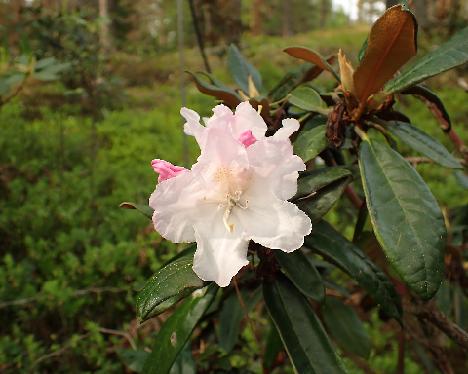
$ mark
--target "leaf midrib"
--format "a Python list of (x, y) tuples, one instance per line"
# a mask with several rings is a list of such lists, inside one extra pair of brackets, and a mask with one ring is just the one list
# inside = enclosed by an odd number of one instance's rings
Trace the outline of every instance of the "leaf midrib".
[[(379, 165), (382, 171), (382, 174), (390, 187), (393, 195), (403, 213), (405, 221), (410, 228), (411, 232), (412, 232), (415, 239), (419, 248), (423, 250), (421, 252), (424, 272), (424, 290), (427, 295), (428, 292), (428, 284), (427, 273), (428, 275), (427, 263), (425, 258), (424, 247), (420, 244), (422, 244), (419, 237), (413, 227), (409, 222), (406, 211), (402, 206), (397, 196), (394, 191), (393, 186), (387, 176), (383, 171), (383, 168), (378, 158), (370, 141), (368, 141), (369, 146), (372, 153), (375, 159)], [(372, 220), (374, 225), (376, 225), (372, 211), (369, 206), (369, 202), (367, 202), (370, 213), (371, 220)], [(379, 232), (378, 237), (381, 237)]]

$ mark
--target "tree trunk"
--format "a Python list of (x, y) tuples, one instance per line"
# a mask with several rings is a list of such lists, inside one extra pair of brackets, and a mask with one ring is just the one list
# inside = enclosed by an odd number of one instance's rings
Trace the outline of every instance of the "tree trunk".
[(110, 47), (109, 23), (108, 8), (108, 0), (99, 0), (99, 16), (100, 20), (99, 27), (99, 37), (101, 52), (105, 54), (109, 51)]
[(329, 0), (321, 0), (320, 11), (320, 26), (321, 28), (325, 27), (330, 11), (330, 7), (331, 5)]
[(253, 35), (260, 35), (262, 32), (262, 18), (263, 0), (255, 0), (252, 2), (251, 15), (251, 30)]
[(284, 1), (282, 3), (282, 34), (284, 37), (291, 36), (293, 32), (292, 31), (292, 2)]

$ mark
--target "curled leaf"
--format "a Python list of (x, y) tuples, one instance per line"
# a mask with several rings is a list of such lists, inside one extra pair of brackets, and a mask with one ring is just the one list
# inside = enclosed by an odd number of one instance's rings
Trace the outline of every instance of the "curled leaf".
[(379, 92), (387, 81), (412, 57), (416, 54), (417, 48), (416, 38), (417, 32), (417, 24), (414, 15), (405, 7), (401, 5), (395, 5), (387, 10), (373, 25), (369, 36), (366, 50), (361, 62), (354, 74), (354, 85), (357, 97), (361, 103), (365, 103), (370, 95)]
[(316, 52), (310, 49), (303, 47), (289, 47), (283, 51), (291, 56), (298, 58), (314, 64), (318, 66), (324, 70), (329, 71), (334, 76), (337, 81), (341, 81), (338, 75), (328, 61), (322, 56)]

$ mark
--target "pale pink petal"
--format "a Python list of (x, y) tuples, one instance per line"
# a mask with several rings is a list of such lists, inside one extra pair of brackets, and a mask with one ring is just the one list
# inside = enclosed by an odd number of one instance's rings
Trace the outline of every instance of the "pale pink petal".
[[(157, 185), (155, 190), (150, 197), (149, 204), (154, 210), (153, 217), (153, 223), (155, 228), (163, 237), (176, 243), (183, 242), (191, 242), (195, 241), (193, 226), (200, 218), (208, 208), (205, 203), (205, 195), (206, 187), (203, 183), (202, 179), (191, 171), (180, 173), (180, 174)], [(216, 206), (212, 206), (211, 209), (216, 209)]]
[(200, 147), (202, 147), (204, 143), (205, 137), (205, 132), (206, 128), (200, 124), (200, 116), (194, 111), (190, 109), (184, 107), (180, 109), (180, 113), (186, 121), (184, 125), (184, 131), (187, 135), (194, 136), (196, 140)]
[(251, 105), (248, 101), (246, 101), (239, 104), (235, 110), (234, 121), (232, 124), (232, 128), (233, 136), (238, 139), (242, 133), (249, 130), (252, 131), (253, 135), (256, 139), (261, 139), (265, 137), (265, 133), (267, 130), (267, 126), (263, 119), (260, 115)]
[(158, 182), (162, 182), (163, 181), (174, 177), (180, 173), (188, 170), (184, 168), (179, 166), (174, 165), (164, 160), (157, 159), (153, 159), (155, 160), (152, 160), (151, 165), (154, 171), (159, 174)]
[(272, 138), (275, 140), (288, 140), (290, 136), (300, 128), (300, 126), (299, 122), (295, 119), (291, 118), (287, 118), (282, 121), (282, 127), (274, 134)]
[(240, 134), (239, 139), (239, 140), (246, 148), (255, 143), (257, 140), (250, 129)]
[(193, 269), (197, 276), (206, 281), (214, 281), (221, 287), (225, 287), (229, 285), (233, 276), (235, 276), (241, 268), (248, 264), (247, 255), (249, 240), (244, 238), (242, 234), (242, 229), (238, 225), (236, 221), (233, 221), (233, 231), (230, 233), (222, 223), (222, 210), (208, 216), (204, 216), (195, 226), (195, 233), (197, 244), (197, 249), (194, 258), (193, 265)]
[(246, 149), (249, 159), (250, 166), (253, 167), (255, 173), (263, 178), (265, 184), (264, 188), (270, 188), (276, 195), (279, 199), (287, 200), (293, 197), (297, 190), (297, 185), (298, 171), (305, 171), (305, 165), (301, 158), (293, 154), (292, 144), (288, 139), (284, 141), (277, 141), (269, 137), (257, 142)]
[(236, 210), (235, 215), (237, 219), (241, 224), (245, 231), (245, 235), (254, 241), (268, 248), (276, 249), (280, 249), (286, 252), (290, 252), (302, 247), (304, 240), (304, 236), (310, 234), (312, 228), (311, 219), (295, 205), (289, 202), (285, 201), (279, 199), (271, 193), (265, 191), (264, 186), (264, 181), (257, 179), (249, 190), (245, 195), (245, 199), (248, 200), (248, 207), (244, 210)]

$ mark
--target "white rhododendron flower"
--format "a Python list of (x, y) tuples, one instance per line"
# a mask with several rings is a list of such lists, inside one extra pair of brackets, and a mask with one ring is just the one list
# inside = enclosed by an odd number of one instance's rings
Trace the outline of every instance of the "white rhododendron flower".
[(206, 126), (201, 125), (199, 115), (190, 109), (182, 108), (180, 113), (187, 121), (184, 127), (185, 134), (194, 136), (201, 149), (201, 154), (190, 170), (175, 166), (163, 160), (153, 160), (152, 165), (155, 171), (159, 173), (159, 182), (149, 200), (149, 205), (154, 209), (153, 220), (155, 228), (163, 237), (176, 243), (197, 241), (197, 248), (193, 263), (193, 270), (204, 281), (214, 281), (221, 287), (227, 286), (240, 269), (248, 264), (247, 251), (250, 240), (269, 248), (291, 252), (303, 246), (304, 237), (311, 232), (311, 220), (297, 206), (287, 201), (296, 195), (298, 172), (306, 169), (303, 161), (293, 153), (293, 147), (288, 137), (300, 127), (296, 119), (283, 119), (283, 127), (270, 137), (264, 136), (268, 126), (247, 101), (239, 104), (234, 113), (223, 104), (213, 108), (214, 116), (205, 120)]

